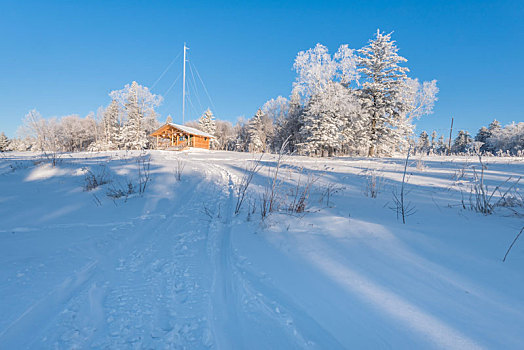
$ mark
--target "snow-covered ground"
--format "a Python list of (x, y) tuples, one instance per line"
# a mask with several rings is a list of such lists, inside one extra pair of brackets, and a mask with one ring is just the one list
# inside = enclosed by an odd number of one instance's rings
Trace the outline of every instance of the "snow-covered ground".
[[(486, 215), (467, 209), (473, 169), (479, 170), (478, 159), (426, 157), (409, 161), (406, 197), (415, 211), (403, 225), (394, 211), (393, 191), (399, 191), (404, 159), (331, 158), (287, 157), (281, 167), (277, 193), (282, 209), (260, 220), (260, 200), (275, 169), (275, 155), (265, 155), (239, 215), (234, 214), (237, 197), (236, 189), (248, 162), (256, 157), (252, 154), (195, 150), (184, 153), (151, 151), (151, 176), (143, 195), (135, 193), (114, 200), (106, 195), (110, 190), (126, 190), (128, 181), (137, 185), (139, 152), (119, 152), (68, 154), (54, 167), (34, 154), (2, 154), (0, 166), (0, 349), (50, 348), (145, 349), (254, 349), (433, 348), (456, 349), (481, 348), (524, 349), (524, 237), (516, 243), (505, 262), (501, 262), (506, 250), (524, 223), (522, 207), (497, 207), (494, 214)], [(502, 187), (507, 188), (524, 174), (524, 160), (516, 158), (488, 158), (485, 180), (491, 190), (511, 177)], [(300, 187), (313, 180), (306, 213), (285, 213), (300, 178)], [(89, 191), (83, 190), (88, 173), (105, 174), (110, 182)], [(375, 173), (378, 192), (377, 199), (365, 194)], [(174, 175), (180, 164), (185, 165), (180, 182)], [(510, 191), (522, 190), (520, 183)], [(327, 188), (333, 192), (328, 202)]]

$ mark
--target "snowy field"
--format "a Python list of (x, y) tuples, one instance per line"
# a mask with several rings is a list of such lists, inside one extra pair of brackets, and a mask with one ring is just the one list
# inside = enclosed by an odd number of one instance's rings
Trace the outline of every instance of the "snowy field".
[[(139, 152), (76, 153), (63, 155), (54, 168), (46, 159), (29, 153), (5, 153), (0, 158), (0, 349), (331, 349), (364, 348), (425, 349), (524, 349), (524, 238), (519, 239), (503, 263), (504, 254), (524, 223), (521, 182), (513, 186), (524, 173), (523, 158), (486, 158), (485, 182), (490, 192), (500, 185), (490, 202), (499, 204), (489, 216), (470, 209), (474, 173), (481, 170), (475, 157), (414, 157), (407, 165), (406, 206), (413, 211), (404, 224), (397, 218), (393, 193), (399, 194), (405, 160), (399, 159), (287, 157), (281, 165), (276, 186), (278, 210), (261, 220), (261, 200), (276, 169), (276, 156), (264, 155), (239, 213), (235, 215), (238, 185), (254, 154), (192, 150), (184, 153), (151, 151), (150, 176), (143, 194), (139, 194), (140, 179), (147, 175), (145, 156)], [(309, 183), (305, 213), (293, 213), (286, 210)], [(106, 184), (88, 186), (91, 174)]]

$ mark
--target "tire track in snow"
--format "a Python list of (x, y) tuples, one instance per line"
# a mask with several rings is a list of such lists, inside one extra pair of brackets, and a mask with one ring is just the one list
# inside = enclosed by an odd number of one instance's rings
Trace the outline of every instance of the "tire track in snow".
[[(210, 318), (214, 324), (211, 325), (218, 349), (243, 348), (270, 348), (275, 346), (289, 348), (316, 348), (320, 346), (332, 349), (344, 348), (332, 335), (321, 326), (302, 308), (275, 287), (262, 282), (259, 277), (255, 276), (237, 264), (231, 240), (233, 222), (234, 185), (231, 173), (217, 165), (213, 165), (226, 175), (228, 191), (225, 217), (222, 221), (215, 219), (210, 226), (210, 240), (208, 247), (214, 266), (214, 275), (212, 289), (211, 311)], [(306, 339), (305, 335), (316, 340), (322, 339), (322, 345)], [(261, 338), (266, 343), (261, 343)], [(273, 336), (271, 340), (269, 334)]]
[[(210, 225), (208, 239), (208, 249), (213, 267), (213, 280), (211, 288), (210, 319), (212, 323), (211, 327), (216, 344), (219, 349), (238, 348), (243, 348), (241, 338), (243, 332), (238, 332), (239, 328), (238, 317), (236, 311), (236, 302), (232, 284), (230, 278), (231, 265), (230, 260), (230, 242), (229, 237), (231, 232), (232, 204), (234, 197), (233, 191), (234, 185), (230, 173), (218, 166), (214, 165), (214, 167), (227, 176), (228, 195), (226, 201), (225, 216), (224, 223), (215, 218)], [(240, 337), (234, 338), (235, 334)]]

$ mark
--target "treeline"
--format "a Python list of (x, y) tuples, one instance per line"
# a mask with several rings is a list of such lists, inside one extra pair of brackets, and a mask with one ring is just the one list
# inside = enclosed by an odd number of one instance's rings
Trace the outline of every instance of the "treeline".
[[(410, 147), (418, 152), (435, 153), (462, 153), (471, 151), (476, 147), (482, 151), (495, 153), (500, 151), (517, 154), (522, 148), (519, 125), (482, 129), (474, 140), (462, 130), (450, 150), (443, 137), (432, 133), (431, 137), (425, 132), (414, 138), (414, 121), (432, 112), (438, 91), (436, 81), (422, 82), (408, 76), (407, 60), (398, 54), (398, 48), (390, 35), (378, 31), (364, 48), (356, 50), (346, 45), (341, 45), (334, 54), (330, 54), (325, 46), (318, 44), (312, 49), (299, 52), (293, 66), (297, 74), (289, 98), (280, 96), (268, 101), (249, 119), (240, 118), (235, 124), (228, 121), (216, 120), (209, 109), (196, 121), (186, 123), (216, 136), (211, 145), (213, 149), (249, 152), (276, 152), (286, 143), (289, 151), (298, 154), (317, 156), (347, 155), (386, 156), (405, 151)], [(148, 88), (133, 82), (122, 89), (111, 92), (109, 105), (85, 117), (69, 116), (58, 119), (44, 119), (35, 111), (28, 112), (18, 137), (2, 149), (43, 151), (92, 151), (153, 148), (155, 144), (147, 135), (159, 127), (156, 109), (162, 101), (162, 97), (151, 93)]]
[(159, 124), (155, 110), (162, 101), (162, 97), (153, 94), (146, 88), (134, 82), (127, 85), (122, 89), (113, 91), (109, 94), (113, 101), (105, 108), (99, 108), (96, 114), (92, 112), (84, 118), (74, 115), (57, 118), (44, 119), (37, 110), (32, 110), (25, 116), (17, 139), (10, 140), (8, 149), (23, 151), (45, 151), (60, 152), (95, 151), (125, 149), (144, 149), (150, 147), (149, 133), (158, 128)]
[(487, 127), (483, 126), (478, 131), (474, 138), (466, 130), (460, 130), (454, 140), (450, 143), (445, 143), (442, 135), (438, 136), (435, 130), (430, 136), (426, 131), (421, 132), (413, 146), (417, 153), (428, 154), (479, 154), (501, 156), (524, 156), (524, 122), (516, 123), (513, 122), (503, 127), (496, 119)]

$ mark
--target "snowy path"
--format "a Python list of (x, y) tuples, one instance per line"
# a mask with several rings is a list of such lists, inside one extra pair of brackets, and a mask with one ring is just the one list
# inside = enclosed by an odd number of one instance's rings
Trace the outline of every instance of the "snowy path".
[[(140, 347), (154, 347), (177, 344), (185, 346), (209, 342), (208, 335), (202, 334), (206, 321), (204, 316), (205, 291), (201, 291), (207, 282), (205, 278), (207, 268), (202, 255), (206, 233), (206, 223), (200, 220), (201, 203), (194, 198), (207, 191), (210, 183), (205, 181), (194, 188), (188, 186), (177, 196), (181, 199), (169, 204), (166, 212), (158, 216), (145, 217), (136, 221), (133, 225), (124, 227), (116, 242), (93, 242), (99, 249), (89, 249), (89, 261), (82, 268), (72, 267), (74, 272), (45, 296), (27, 308), (25, 312), (0, 333), (0, 343), (10, 348), (33, 347), (38, 344), (50, 346), (58, 345), (65, 348), (104, 347), (114, 348), (134, 344)], [(46, 324), (45, 328), (35, 332), (34, 324)], [(33, 334), (33, 337), (20, 337), (20, 333)]]
[[(118, 240), (95, 237), (74, 242), (74, 246), (68, 248), (87, 260), (84, 265), (71, 266), (67, 277), (43, 297), (31, 303), (21, 315), (6, 326), (0, 334), (0, 344), (8, 348), (58, 347), (63, 348), (222, 348), (265, 348), (270, 347), (303, 348), (308, 345), (291, 323), (291, 319), (280, 311), (273, 298), (279, 298), (279, 292), (257, 282), (254, 277), (241, 270), (232, 248), (231, 235), (233, 224), (232, 208), (234, 200), (232, 175), (221, 166), (213, 165), (206, 177), (193, 180), (177, 190), (177, 197), (160, 209), (154, 202), (158, 200), (153, 196), (143, 207), (155, 207), (160, 213), (142, 215), (128, 222), (101, 225), (65, 224), (58, 226), (68, 230), (81, 225), (89, 230), (105, 227), (111, 231), (119, 231)], [(210, 212), (216, 215), (211, 218), (201, 216), (204, 200)], [(44, 232), (55, 229), (56, 225), (40, 228)], [(46, 325), (35, 330), (35, 325)], [(19, 334), (32, 334), (24, 338)]]
[[(261, 226), (258, 218), (247, 221), (245, 214), (233, 215), (236, 198), (233, 190), (248, 155), (229, 153), (192, 153), (184, 158), (186, 166), (182, 182), (175, 181), (172, 171), (177, 154), (160, 152), (153, 155), (153, 178), (146, 195), (115, 203), (105, 198), (101, 207), (92, 201), (90, 193), (80, 191), (77, 162), (51, 173), (48, 168), (30, 167), (0, 176), (1, 204), (9, 198), (11, 205), (0, 207), (0, 264), (0, 313), (0, 349), (76, 349), (80, 348), (113, 349), (273, 349), (432, 348), (439, 349), (520, 348), (524, 343), (520, 325), (524, 322), (524, 304), (519, 297), (524, 283), (521, 273), (523, 250), (516, 246), (511, 262), (501, 265), (491, 251), (502, 250), (506, 242), (491, 233), (499, 230), (509, 238), (518, 221), (510, 218), (480, 217), (442, 206), (439, 211), (447, 220), (426, 215), (422, 224), (400, 225), (388, 209), (352, 190), (361, 162), (329, 162), (321, 167), (333, 166), (332, 179), (351, 189), (335, 198), (336, 206), (309, 213), (306, 217), (275, 214)], [(133, 161), (116, 161), (112, 171), (126, 175)], [(435, 210), (434, 203), (419, 200), (417, 208), (430, 213)], [(449, 192), (440, 175), (430, 175), (433, 183)], [(305, 159), (302, 164), (314, 169), (319, 167), (316, 160)], [(31, 220), (20, 220), (20, 210), (31, 213)], [(262, 170), (253, 183), (264, 184), (265, 174)], [(476, 232), (472, 243), (468, 233)], [(507, 171), (520, 172), (518, 166)], [(431, 193), (441, 194), (436, 186)], [(505, 172), (498, 168), (496, 177)]]

